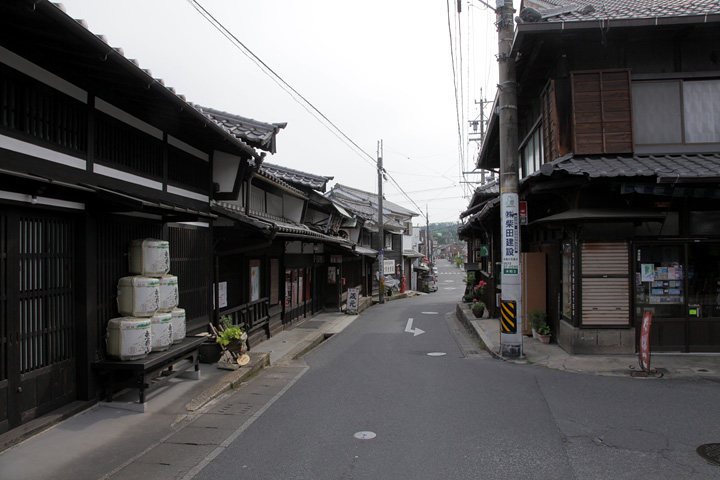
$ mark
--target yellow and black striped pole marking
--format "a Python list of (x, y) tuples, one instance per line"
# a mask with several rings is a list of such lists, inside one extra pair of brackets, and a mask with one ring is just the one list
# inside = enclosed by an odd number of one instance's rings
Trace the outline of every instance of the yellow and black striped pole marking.
[(516, 301), (507, 301), (503, 300), (501, 303), (501, 333), (509, 334), (513, 334), (517, 333)]

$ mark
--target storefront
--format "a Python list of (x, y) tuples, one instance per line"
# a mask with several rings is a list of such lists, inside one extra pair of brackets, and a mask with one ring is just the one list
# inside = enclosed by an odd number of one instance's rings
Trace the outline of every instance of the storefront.
[(653, 313), (653, 328), (651, 332), (651, 347), (657, 351), (676, 352), (720, 352), (720, 242), (702, 241), (698, 240), (690, 242), (664, 243), (638, 243), (635, 248), (635, 303), (634, 316), (635, 324), (639, 325), (644, 311)]

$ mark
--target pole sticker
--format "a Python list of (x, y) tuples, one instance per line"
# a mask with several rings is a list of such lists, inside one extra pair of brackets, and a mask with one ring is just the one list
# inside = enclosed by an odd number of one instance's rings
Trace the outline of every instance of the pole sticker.
[(513, 334), (517, 333), (516, 301), (504, 300), (501, 303), (501, 333), (509, 334)]

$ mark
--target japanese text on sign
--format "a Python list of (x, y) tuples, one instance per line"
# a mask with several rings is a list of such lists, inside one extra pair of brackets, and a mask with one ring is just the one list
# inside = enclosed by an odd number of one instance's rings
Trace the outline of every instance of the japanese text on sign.
[(517, 194), (503, 194), (501, 211), (503, 238), (502, 242), (503, 254), (503, 275), (515, 275), (519, 274), (519, 265), (520, 261), (519, 254), (519, 226), (518, 203), (518, 198)]

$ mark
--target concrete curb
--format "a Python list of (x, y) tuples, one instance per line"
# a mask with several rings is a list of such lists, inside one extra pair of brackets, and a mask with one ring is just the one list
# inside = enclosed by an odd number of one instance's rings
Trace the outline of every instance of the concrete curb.
[(223, 377), (220, 381), (197, 396), (185, 406), (186, 410), (192, 412), (196, 411), (217, 397), (233, 388), (235, 388), (243, 382), (257, 374), (261, 370), (270, 365), (270, 354), (266, 352), (261, 353), (248, 353), (251, 359), (248, 366), (239, 368), (238, 370), (232, 371)]
[(461, 302), (456, 304), (456, 316), (458, 319), (465, 327), (471, 336), (481, 343), (484, 349), (494, 357), (498, 359), (505, 360), (497, 351), (497, 347), (489, 335), (474, 321), (475, 317), (470, 308), (467, 304)]

